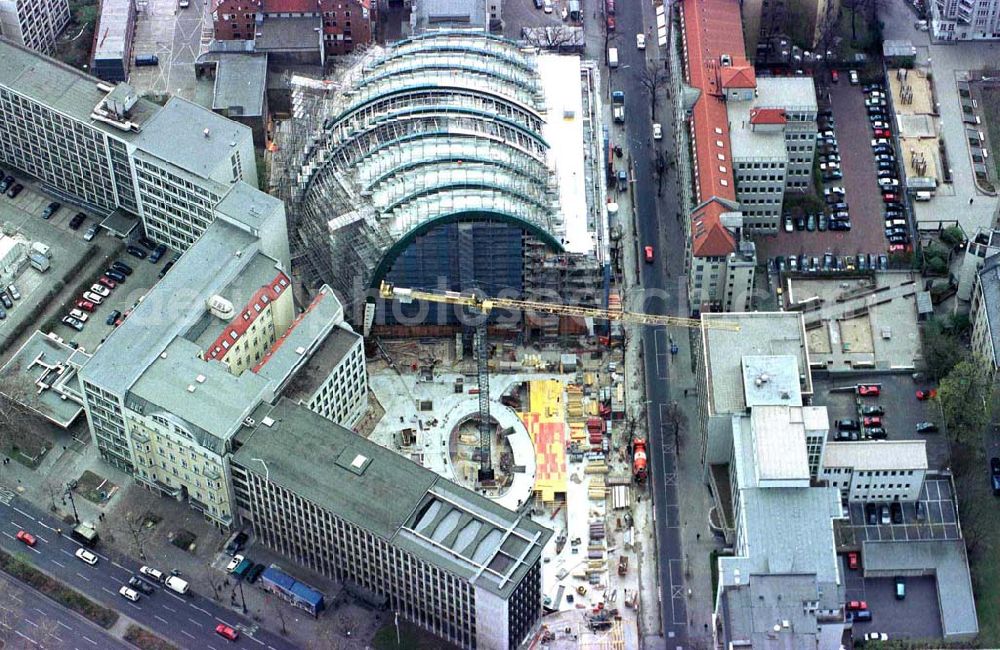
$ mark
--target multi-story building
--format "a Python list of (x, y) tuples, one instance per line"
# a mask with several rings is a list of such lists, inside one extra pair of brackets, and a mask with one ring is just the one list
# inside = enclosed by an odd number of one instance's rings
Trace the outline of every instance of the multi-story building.
[[(689, 237), (686, 242), (686, 264), (688, 272), (688, 301), (691, 312), (746, 310), (752, 304), (750, 291), (738, 291), (746, 279), (752, 288), (755, 249), (752, 243), (743, 240), (744, 215), (738, 201), (726, 101), (753, 93), (756, 75), (744, 56), (738, 3), (723, 0), (682, 3), (683, 38), (686, 82), (701, 92), (690, 110), (688, 124), (691, 140), (695, 208), (688, 216)], [(740, 277), (729, 280), (731, 270)]]
[(817, 105), (813, 80), (808, 77), (756, 77), (754, 87), (748, 92), (727, 94), (727, 105), (737, 196), (744, 218), (744, 226), (752, 234), (774, 234), (780, 226), (784, 193), (789, 192), (805, 192), (812, 186), (812, 170), (817, 130)]
[[(232, 437), (262, 402), (272, 402), (323, 345), (325, 337), (343, 325), (343, 308), (330, 289), (324, 287), (297, 317), (287, 270), (289, 263), (283, 210), (279, 200), (238, 184), (220, 205), (223, 209), (191, 248), (106, 339), (79, 373), (87, 416), (94, 443), (103, 459), (132, 475), (143, 486), (187, 503), (221, 527), (233, 524), (227, 465)], [(334, 364), (333, 374), (312, 366), (310, 380), (329, 387), (346, 403), (355, 392), (367, 393), (364, 363)]]
[(0, 35), (18, 44), (38, 52), (50, 53), (57, 39), (70, 20), (69, 0), (0, 0)]
[(988, 363), (994, 376), (1000, 368), (1000, 252), (986, 259), (976, 275), (971, 297), (970, 314), (972, 325), (972, 350)]
[(63, 64), (0, 39), (0, 161), (38, 179), (46, 189), (105, 214), (120, 208), (141, 218), (148, 236), (177, 250), (186, 250), (214, 218), (216, 206), (240, 180), (256, 186), (256, 168), (251, 129), (175, 96), (162, 107), (139, 97), (133, 89), (123, 83), (114, 88)]
[(920, 440), (904, 441), (876, 441), (832, 442), (827, 444), (823, 459), (821, 478), (827, 485), (839, 489), (843, 502), (914, 502), (919, 498), (928, 467), (925, 441)]
[(796, 44), (806, 49), (812, 49), (821, 43), (835, 25), (839, 15), (841, 5), (840, 0), (744, 0), (740, 3), (748, 56), (755, 56), (759, 43), (771, 37), (780, 36), (790, 36)]
[(99, 36), (95, 39), (91, 60), (91, 70), (94, 75), (106, 81), (114, 83), (127, 81), (129, 69), (132, 63), (132, 54), (137, 12), (135, 0), (102, 0), (95, 33)]
[(961, 267), (959, 271), (957, 297), (960, 301), (971, 301), (973, 288), (979, 271), (985, 263), (988, 258), (1000, 253), (1000, 229), (980, 229), (967, 241)]
[(931, 32), (935, 39), (944, 41), (967, 40), (989, 40), (1000, 39), (1000, 0), (932, 0), (929, 4), (931, 16)]
[(307, 38), (314, 32), (321, 34), (322, 47), (326, 55), (344, 54), (371, 43), (376, 19), (377, 4), (368, 0), (213, 0), (212, 11), (215, 40), (241, 40), (254, 41), (266, 31), (285, 31), (299, 32)]
[(524, 515), (508, 511), (479, 494), (445, 480), (411, 460), (375, 444), (284, 398), (273, 407), (263, 405), (235, 437), (231, 467), (236, 513), (262, 543), (320, 573), (379, 597), (392, 612), (460, 647), (501, 650), (519, 647), (531, 634), (541, 617), (541, 551), (553, 533)]

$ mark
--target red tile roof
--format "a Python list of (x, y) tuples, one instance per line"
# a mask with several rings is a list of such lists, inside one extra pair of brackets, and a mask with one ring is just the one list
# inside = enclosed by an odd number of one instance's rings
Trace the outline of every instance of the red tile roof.
[(787, 120), (785, 109), (771, 108), (760, 108), (750, 110), (750, 124), (785, 124)]
[(270, 302), (276, 300), (279, 294), (290, 287), (290, 280), (284, 273), (280, 272), (268, 285), (261, 286), (246, 304), (241, 312), (234, 317), (231, 322), (207, 349), (204, 356), (208, 360), (221, 360), (256, 320)]
[[(743, 84), (755, 79), (745, 55), (739, 0), (681, 0), (686, 56), (687, 83), (703, 92), (692, 109), (691, 127), (693, 138), (698, 203), (705, 203), (716, 197), (735, 202), (735, 191), (727, 113), (722, 87), (727, 79), (730, 83)], [(723, 255), (733, 251), (735, 244), (733, 236), (720, 224), (719, 215), (731, 209), (713, 201), (692, 214), (692, 253), (699, 257)], [(722, 55), (727, 55), (731, 67), (722, 67)]]
[(755, 72), (752, 66), (748, 64), (740, 64), (721, 68), (720, 76), (721, 78), (721, 84), (724, 89), (729, 88), (756, 88)]

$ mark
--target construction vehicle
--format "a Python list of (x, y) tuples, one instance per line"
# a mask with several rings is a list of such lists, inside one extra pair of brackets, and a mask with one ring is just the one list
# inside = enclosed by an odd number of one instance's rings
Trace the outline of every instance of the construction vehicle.
[(629, 562), (628, 556), (624, 555), (620, 555), (618, 563), (617, 572), (619, 576), (625, 576), (627, 573)]
[[(484, 297), (475, 294), (448, 291), (440, 292), (398, 287), (383, 281), (380, 287), (380, 296), (384, 299), (407, 303), (417, 300), (461, 306), (485, 317), (496, 308), (519, 312), (615, 321), (631, 324), (717, 329), (731, 331), (740, 331), (737, 323), (719, 320), (702, 321), (698, 319), (624, 311), (620, 309), (607, 309), (557, 304), (508, 298)], [(490, 432), (487, 327), (485, 318), (480, 318), (475, 327), (476, 340), (480, 445), (478, 478), (480, 483), (492, 483), (494, 479), (490, 447)], [(643, 452), (643, 476), (645, 476), (645, 456)], [(624, 94), (616, 91), (621, 94), (620, 103), (624, 103)]]
[(636, 481), (640, 483), (644, 482), (647, 477), (647, 464), (646, 441), (642, 438), (636, 438), (633, 442), (633, 475)]

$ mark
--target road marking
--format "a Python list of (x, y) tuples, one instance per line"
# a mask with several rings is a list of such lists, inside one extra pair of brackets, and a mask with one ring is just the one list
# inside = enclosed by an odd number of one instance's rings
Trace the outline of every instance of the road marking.
[(192, 623), (200, 627), (204, 627), (205, 626), (201, 623), (189, 617), (188, 620)]
[(40, 535), (38, 534), (35, 535), (35, 536), (42, 541), (46, 543), (49, 543), (49, 541)]
[(59, 566), (63, 568), (67, 568), (65, 567), (67, 566), (55, 560), (50, 558), (50, 561)]
[(30, 619), (24, 618), (23, 620), (29, 624), (37, 628), (40, 626), (31, 620)]
[(32, 516), (16, 507), (12, 507), (12, 511), (13, 510), (33, 521), (37, 520)]
[(206, 610), (203, 609), (197, 606), (192, 603), (189, 603), (189, 606), (207, 615), (211, 616), (212, 614)]
[(63, 627), (68, 630), (71, 630), (72, 628), (61, 621), (57, 619), (55, 619), (57, 623)]
[(19, 631), (15, 630), (15, 633), (19, 636), (29, 641), (34, 645), (38, 645), (36, 641), (30, 637), (24, 634)]
[(103, 586), (100, 588), (107, 593), (112, 594), (110, 595), (115, 595), (115, 592), (114, 592)]
[(8, 596), (18, 601), (19, 602), (23, 602), (20, 597), (13, 593), (9, 593)]
[(163, 608), (174, 613), (177, 613), (177, 610), (174, 609), (167, 605), (163, 604)]
[(83, 575), (78, 572), (77, 571), (76, 575), (88, 582), (90, 582), (90, 579)]
[(36, 607), (35, 606), (34, 611), (35, 611), (43, 615), (43, 616), (47, 616), (47, 614), (42, 610)]
[(70, 557), (75, 557), (74, 554), (69, 552), (64, 549), (60, 549), (60, 551)]
[(181, 597), (169, 592), (165, 591), (164, 592), (164, 593), (184, 603), (188, 602), (186, 601), (182, 598)]
[(97, 642), (84, 635), (81, 635), (83, 639), (84, 639), (92, 644), (96, 646), (98, 645)]
[(169, 624), (169, 622), (158, 615), (154, 615), (154, 618), (166, 624)]
[(196, 637), (185, 630), (180, 630), (181, 632), (187, 636), (192, 639), (195, 639)]
[(26, 527), (12, 520), (9, 522), (17, 528), (22, 529), (23, 529)]
[(264, 642), (252, 636), (247, 635), (247, 637), (253, 640), (261, 645), (266, 645)]
[(111, 561), (111, 564), (116, 567), (123, 570), (131, 572), (127, 568), (121, 565), (114, 561)]
[(133, 603), (129, 602), (128, 604), (134, 608), (140, 611), (142, 611), (143, 608)]

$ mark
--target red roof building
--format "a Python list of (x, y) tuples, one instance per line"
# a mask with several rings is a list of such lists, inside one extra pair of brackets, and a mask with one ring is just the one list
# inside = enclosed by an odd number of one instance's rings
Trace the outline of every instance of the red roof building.
[(376, 6), (372, 0), (213, 0), (214, 37), (218, 40), (255, 40), (263, 22), (308, 18), (314, 18), (321, 27), (325, 53), (329, 55), (349, 53), (358, 45), (367, 45), (373, 40)]
[(783, 125), (787, 123), (787, 117), (785, 109), (771, 108), (760, 108), (750, 110), (750, 123), (753, 125)]

